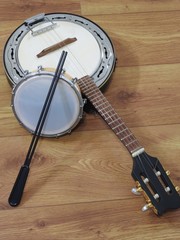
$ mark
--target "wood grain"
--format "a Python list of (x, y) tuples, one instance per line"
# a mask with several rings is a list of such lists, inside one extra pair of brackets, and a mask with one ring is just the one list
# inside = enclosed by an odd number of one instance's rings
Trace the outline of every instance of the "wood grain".
[(122, 1), (116, 0), (112, 0), (114, 1), (108, 0), (104, 0), (102, 4), (102, 2), (98, 4), (98, 8), (97, 6), (97, 2), (93, 0), (89, 0), (88, 3), (86, 0), (82, 0), (81, 2), (82, 10), (82, 14), (91, 15), (100, 15), (104, 14), (109, 15), (113, 14), (132, 13), (139, 13), (137, 14), (144, 12), (160, 12), (171, 11), (180, 10), (179, 4), (179, 0), (172, 0), (170, 4), (168, 0), (160, 0), (156, 1), (152, 0), (151, 1), (141, 0), (133, 1), (135, 0), (120, 0)]
[(178, 240), (180, 235), (180, 211), (178, 210), (168, 212), (159, 218), (151, 211), (142, 214), (141, 209), (145, 202), (143, 196), (136, 196), (131, 193), (131, 189), (135, 184), (131, 177), (132, 163), (132, 158), (119, 140), (97, 113), (85, 113), (82, 120), (71, 134), (56, 138), (41, 138), (37, 147), (22, 201), (19, 207), (15, 208), (10, 207), (7, 200), (20, 167), (24, 161), (32, 136), (18, 122), (13, 113), (11, 105), (12, 89), (7, 80), (3, 64), (3, 52), (7, 39), (18, 26), (26, 19), (42, 12), (67, 12), (84, 16), (101, 26), (111, 39), (116, 50), (117, 64), (108, 84), (102, 91), (109, 101), (126, 123), (149, 154), (158, 157), (165, 169), (169, 169), (171, 173), (171, 178), (175, 185), (180, 185), (180, 165), (179, 161), (180, 143), (180, 36), (179, 28), (180, 22), (180, 2), (176, 0), (168, 1), (155, 1), (133, 0), (121, 1), (116, 0), (92, 1), (76, 0), (60, 1), (35, 0), (9, 2), (0, 0), (0, 55), (1, 59), (0, 72), (0, 183), (0, 240), (7, 240), (25, 239), (54, 240), (58, 239), (65, 240), (75, 239), (86, 240), (157, 239)]

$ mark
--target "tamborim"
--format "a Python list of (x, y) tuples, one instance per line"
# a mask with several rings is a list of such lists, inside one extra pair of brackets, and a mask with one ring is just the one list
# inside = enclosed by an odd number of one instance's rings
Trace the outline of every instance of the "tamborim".
[[(55, 69), (61, 52), (64, 50), (68, 52), (68, 56), (65, 63), (64, 68), (73, 78), (79, 78), (87, 75), (91, 76), (98, 87), (101, 87), (110, 77), (114, 69), (116, 60), (114, 52), (114, 48), (110, 39), (106, 33), (96, 24), (85, 18), (77, 15), (64, 13), (53, 13), (51, 14), (40, 14), (29, 19), (28, 19), (13, 32), (7, 41), (4, 50), (4, 65), (6, 73), (11, 84), (15, 85), (22, 80), (27, 71), (30, 72), (34, 71), (39, 66), (43, 66), (44, 69), (48, 68)], [(39, 58), (39, 54), (50, 48), (52, 50)]]
[[(61, 75), (54, 94), (42, 132), (41, 136), (50, 137), (60, 136), (70, 132), (78, 123), (82, 117), (83, 111), (83, 107), (84, 103), (80, 93), (79, 89), (74, 82), (69, 80), (65, 76)], [(15, 115), (19, 122), (29, 131), (33, 133), (35, 131), (40, 114), (48, 92), (51, 83), (53, 78), (53, 73), (47, 72), (39, 71), (34, 73), (28, 74), (15, 86), (13, 90), (12, 101), (12, 107)]]

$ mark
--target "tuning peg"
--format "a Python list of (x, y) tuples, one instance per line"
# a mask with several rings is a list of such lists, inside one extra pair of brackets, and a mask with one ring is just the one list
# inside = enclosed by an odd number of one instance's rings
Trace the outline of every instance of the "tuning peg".
[[(152, 203), (148, 198), (147, 202), (148, 203), (144, 205), (142, 209), (143, 213), (144, 212), (150, 209), (151, 208), (153, 208), (153, 204)], [(153, 197), (155, 198), (153, 199), (158, 199), (159, 198), (159, 194), (156, 193)]]
[(149, 180), (150, 179), (146, 178), (143, 180), (146, 185), (149, 181)]
[(153, 199), (158, 199), (159, 198), (159, 194), (156, 193), (153, 197), (155, 198)]
[(166, 187), (165, 190), (168, 194), (171, 190), (170, 187)]
[(143, 212), (148, 210), (153, 207), (152, 203), (151, 202), (143, 206), (142, 210)]
[(155, 173), (157, 177), (161, 175), (161, 173), (162, 172), (158, 171)]
[(168, 170), (167, 169), (166, 173), (169, 177), (170, 174), (170, 171)]
[(175, 187), (175, 188), (178, 193), (180, 191), (180, 187), (178, 186)]
[(136, 195), (140, 195), (142, 191), (143, 191), (141, 187), (135, 188), (137, 187), (133, 188), (132, 188), (131, 192)]

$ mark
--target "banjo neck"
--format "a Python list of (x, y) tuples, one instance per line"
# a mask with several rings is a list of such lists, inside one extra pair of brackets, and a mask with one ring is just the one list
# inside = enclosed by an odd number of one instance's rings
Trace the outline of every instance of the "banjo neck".
[(142, 211), (147, 211), (150, 207), (157, 215), (161, 215), (165, 212), (170, 209), (175, 209), (180, 208), (180, 196), (178, 192), (179, 187), (175, 187), (172, 182), (168, 176), (168, 172), (164, 170), (163, 167), (158, 159), (147, 154), (144, 149), (132, 133), (127, 127), (124, 122), (121, 118), (115, 111), (91, 78), (88, 75), (78, 80), (79, 85), (82, 91), (94, 106), (102, 117), (110, 127), (127, 149), (130, 153), (133, 159), (133, 163), (132, 176), (136, 183), (136, 188), (131, 189), (134, 194), (138, 195), (142, 192), (145, 199), (146, 203), (142, 209)]
[(82, 91), (93, 105), (101, 116), (113, 131), (119, 139), (124, 145), (127, 149), (132, 155), (134, 157), (140, 153), (144, 151), (144, 148), (141, 146), (136, 138), (128, 128), (122, 119), (114, 109), (93, 81), (91, 77), (87, 76), (80, 78), (79, 80), (78, 78), (78, 83)]

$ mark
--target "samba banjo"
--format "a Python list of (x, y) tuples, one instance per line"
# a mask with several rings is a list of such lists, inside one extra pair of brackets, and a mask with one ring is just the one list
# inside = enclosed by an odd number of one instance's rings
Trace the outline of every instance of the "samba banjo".
[[(33, 133), (46, 95), (51, 81), (53, 77), (53, 73), (59, 59), (59, 55), (64, 49), (68, 54), (61, 79), (58, 85), (50, 109), (45, 126), (42, 131), (42, 135), (48, 137), (59, 136), (70, 132), (78, 123), (82, 117), (84, 102), (80, 91), (73, 78), (82, 78), (85, 74), (91, 76), (97, 87), (101, 88), (109, 79), (115, 67), (116, 60), (113, 46), (111, 41), (107, 34), (95, 23), (83, 17), (77, 15), (64, 13), (52, 13), (50, 14), (40, 14), (28, 19), (13, 32), (6, 43), (3, 56), (4, 60), (4, 66), (6, 74), (10, 83), (13, 87), (12, 106), (15, 115), (19, 122), (29, 131)], [(33, 109), (33, 114), (30, 113)]]
[[(44, 69), (49, 68), (55, 69), (59, 58), (60, 53), (64, 50), (68, 52), (68, 57), (64, 67), (66, 71), (70, 76), (78, 78), (88, 75), (92, 77), (97, 86), (100, 87), (108, 80), (114, 70), (116, 58), (115, 57), (114, 48), (110, 39), (106, 33), (95, 23), (83, 17), (77, 15), (64, 13), (53, 13), (51, 14), (40, 14), (28, 19), (13, 32), (7, 41), (4, 50), (4, 64), (6, 73), (11, 84), (15, 85), (23, 79), (27, 72), (32, 72), (36, 70), (38, 66), (42, 66)], [(48, 48), (58, 44), (62, 47), (39, 58), (40, 53), (44, 51)]]

